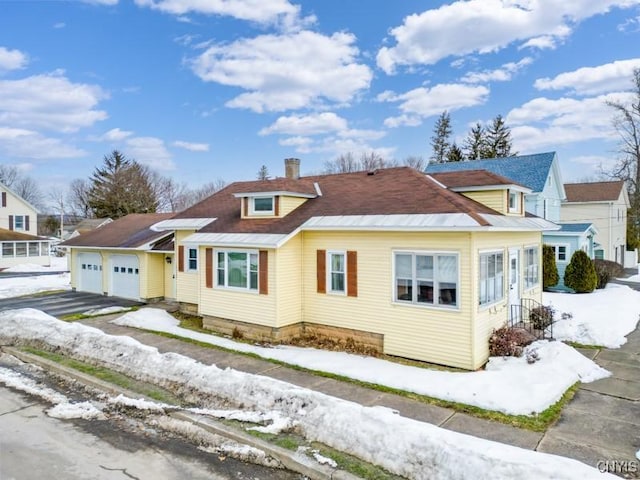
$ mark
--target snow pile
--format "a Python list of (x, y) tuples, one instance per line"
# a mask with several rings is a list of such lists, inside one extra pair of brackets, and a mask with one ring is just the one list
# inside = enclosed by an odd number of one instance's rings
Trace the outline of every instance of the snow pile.
[(25, 295), (46, 291), (57, 290), (70, 290), (70, 277), (68, 273), (56, 275), (48, 275), (25, 277), (0, 278), (0, 299)]
[(46, 410), (46, 414), (51, 417), (61, 419), (74, 419), (79, 418), (89, 420), (95, 419), (102, 420), (106, 418), (102, 411), (97, 408), (90, 402), (82, 402), (78, 403), (60, 403), (51, 408)]
[(332, 373), (359, 380), (442, 399), (516, 415), (528, 415), (541, 412), (558, 401), (569, 387), (578, 381), (588, 382), (609, 376), (608, 372), (566, 345), (538, 342), (531, 348), (536, 348), (541, 360), (532, 365), (527, 364), (525, 358), (504, 358), (491, 359), (490, 366), (486, 371), (466, 372), (452, 372), (431, 370), (353, 354), (289, 346), (280, 346), (273, 348), (260, 347), (182, 328), (174, 317), (160, 309), (145, 308), (125, 314), (111, 323), (161, 331), (242, 352), (249, 352), (263, 357), (314, 370)]
[(0, 313), (0, 341), (10, 343), (48, 344), (51, 348), (63, 351), (81, 360), (99, 364), (136, 378), (168, 387), (182, 386), (197, 392), (241, 405), (245, 408), (261, 411), (276, 411), (298, 423), (299, 430), (309, 441), (318, 441), (384, 467), (391, 472), (414, 479), (519, 478), (524, 480), (545, 478), (568, 479), (602, 478), (598, 471), (575, 460), (531, 451), (476, 438), (399, 416), (389, 409), (366, 407), (269, 378), (228, 369), (222, 370), (214, 365), (205, 365), (175, 353), (160, 354), (157, 349), (142, 345), (129, 337), (112, 336), (78, 323), (64, 323), (33, 308)]
[[(609, 348), (618, 348), (627, 342), (626, 336), (635, 329), (640, 317), (640, 292), (636, 291), (625, 285), (613, 284), (608, 284), (605, 289), (600, 289), (588, 294), (551, 293), (547, 292), (543, 293), (543, 301), (545, 305), (551, 305), (556, 311), (555, 318), (556, 322), (553, 326), (553, 335), (555, 339), (577, 342), (581, 344), (603, 346)], [(573, 318), (561, 319), (562, 313), (570, 313)]]
[(62, 257), (50, 256), (50, 265), (46, 266), (35, 264), (26, 263), (13, 266), (5, 269), (4, 272), (47, 272), (52, 271), (59, 272), (64, 272), (68, 271), (68, 265), (66, 257)]
[(87, 316), (95, 316), (104, 315), (121, 312), (130, 310), (130, 307), (116, 306), (111, 306), (109, 307), (100, 308), (96, 309), (92, 309), (82, 313)]

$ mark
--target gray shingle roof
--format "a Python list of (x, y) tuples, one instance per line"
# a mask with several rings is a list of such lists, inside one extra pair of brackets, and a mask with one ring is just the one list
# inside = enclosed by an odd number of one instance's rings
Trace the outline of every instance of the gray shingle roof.
[(465, 161), (457, 162), (450, 162), (439, 164), (429, 164), (426, 169), (426, 173), (452, 172), (483, 169), (501, 175), (529, 188), (534, 192), (540, 192), (544, 189), (545, 183), (549, 174), (553, 161), (556, 156), (556, 152), (546, 152), (537, 154), (516, 156), (512, 157)]

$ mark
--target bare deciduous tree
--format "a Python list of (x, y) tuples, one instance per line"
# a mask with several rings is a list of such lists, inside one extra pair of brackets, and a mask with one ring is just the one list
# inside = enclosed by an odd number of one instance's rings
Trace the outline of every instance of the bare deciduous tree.
[(417, 156), (409, 156), (403, 161), (403, 165), (410, 167), (418, 171), (422, 172), (426, 169), (427, 163), (423, 157)]
[(375, 151), (361, 153), (360, 159), (356, 160), (353, 153), (349, 152), (345, 154), (341, 154), (336, 159), (324, 162), (323, 174), (348, 173), (363, 171), (370, 171), (397, 166), (397, 162), (393, 160), (387, 160)]
[(12, 189), (15, 193), (40, 210), (43, 206), (43, 195), (37, 183), (30, 177), (23, 175), (17, 167), (10, 165), (0, 165), (0, 182)]

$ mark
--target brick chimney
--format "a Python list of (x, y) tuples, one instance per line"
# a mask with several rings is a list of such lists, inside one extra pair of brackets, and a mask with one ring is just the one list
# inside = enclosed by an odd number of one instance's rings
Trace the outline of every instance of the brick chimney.
[(300, 159), (294, 158), (286, 158), (285, 161), (285, 177), (291, 179), (296, 179), (300, 178)]

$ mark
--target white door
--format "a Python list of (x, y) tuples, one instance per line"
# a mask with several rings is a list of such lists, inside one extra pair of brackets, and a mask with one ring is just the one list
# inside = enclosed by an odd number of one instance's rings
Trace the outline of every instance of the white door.
[(132, 299), (140, 299), (140, 278), (138, 257), (135, 255), (112, 255), (110, 258), (110, 284), (111, 286), (110, 295), (115, 296)]
[[(520, 279), (519, 258), (519, 249), (509, 249), (509, 305), (520, 305), (520, 292), (519, 283)], [(517, 307), (514, 311), (518, 311)]]
[(78, 253), (77, 258), (76, 270), (78, 281), (76, 289), (80, 291), (103, 294), (102, 281), (102, 259), (100, 253)]

